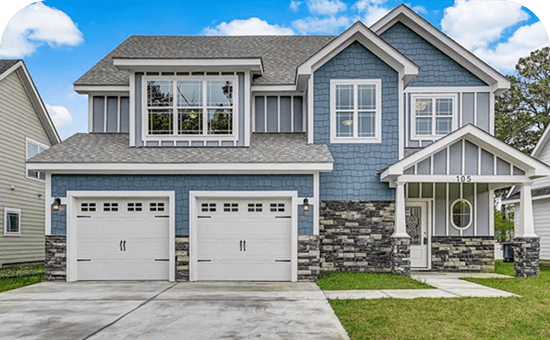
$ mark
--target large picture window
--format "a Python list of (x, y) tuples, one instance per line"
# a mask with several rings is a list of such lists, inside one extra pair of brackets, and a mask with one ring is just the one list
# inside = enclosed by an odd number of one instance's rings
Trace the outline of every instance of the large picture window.
[(413, 120), (412, 124), (413, 132), (413, 138), (419, 139), (423, 139), (427, 137), (438, 138), (448, 134), (456, 129), (456, 97), (452, 96), (443, 95), (439, 96), (412, 96), (412, 114)]
[(381, 80), (377, 79), (359, 80), (349, 79), (351, 80), (331, 80), (331, 142), (336, 143), (381, 143)]
[(147, 80), (146, 84), (147, 98), (146, 102), (147, 110), (147, 135), (160, 136), (176, 136), (233, 135), (234, 125), (234, 79), (199, 80), (195, 79), (164, 79), (160, 80)]

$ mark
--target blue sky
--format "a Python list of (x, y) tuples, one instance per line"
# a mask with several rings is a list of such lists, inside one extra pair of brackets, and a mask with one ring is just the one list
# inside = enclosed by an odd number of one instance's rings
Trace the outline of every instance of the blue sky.
[[(285, 34), (338, 34), (358, 19), (369, 25), (403, 1), (392, 0), (319, 0), (205, 1), (93, 0), (48, 0), (27, 7), (14, 16), (5, 29), (0, 45), (0, 58), (23, 58), (26, 63), (44, 101), (48, 105), (61, 136), (65, 138), (77, 132), (87, 132), (87, 97), (74, 93), (72, 83), (131, 34), (148, 35), (186, 35)], [(417, 1), (411, 0), (406, 3), (426, 19), (505, 74), (511, 74), (518, 58), (549, 44), (546, 32), (536, 16), (523, 6), (507, 1), (479, 1), (469, 0)]]

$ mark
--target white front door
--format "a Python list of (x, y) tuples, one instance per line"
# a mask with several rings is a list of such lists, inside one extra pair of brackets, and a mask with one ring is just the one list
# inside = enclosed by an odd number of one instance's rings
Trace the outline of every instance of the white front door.
[(410, 258), (411, 263), (411, 268), (428, 268), (428, 233), (427, 202), (408, 202), (406, 206), (406, 227), (408, 235), (411, 237)]
[(141, 198), (89, 198), (79, 198), (75, 200), (77, 207), (77, 241), (76, 245), (77, 261), (77, 280), (167, 280), (169, 276), (169, 218), (168, 203), (167, 199)]
[(248, 198), (206, 198), (198, 200), (197, 227), (197, 280), (269, 281), (288, 281), (292, 279), (291, 272), (292, 250), (291, 246), (292, 232), (290, 199)]

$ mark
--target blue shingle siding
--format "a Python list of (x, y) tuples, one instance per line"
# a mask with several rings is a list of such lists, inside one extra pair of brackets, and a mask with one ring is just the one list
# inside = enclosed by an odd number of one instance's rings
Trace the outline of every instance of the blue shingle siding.
[(313, 211), (311, 208), (309, 212), (303, 212), (303, 205), (299, 205), (298, 208), (298, 234), (301, 235), (309, 235), (313, 234)]
[[(66, 197), (66, 191), (70, 190), (83, 191), (175, 191), (176, 199), (176, 235), (189, 235), (189, 191), (297, 191), (299, 197), (313, 197), (313, 175), (177, 175), (52, 175), (52, 197)], [(66, 233), (66, 220), (64, 214), (52, 214), (52, 234), (61, 235)], [(303, 232), (312, 231), (312, 228), (305, 219), (304, 225), (299, 225), (299, 229)]]
[(488, 86), (485, 83), (421, 37), (401, 23), (397, 23), (380, 35), (383, 39), (406, 56), (420, 67), (419, 75), (413, 81), (409, 86), (417, 87), (450, 86)]
[[(379, 171), (398, 161), (398, 73), (384, 62), (356, 41), (314, 72), (314, 143), (327, 143), (334, 159), (333, 172), (320, 174), (320, 195), (322, 200), (364, 200), (375, 201), (395, 199), (394, 190), (389, 188), (387, 184), (380, 182)], [(382, 79), (382, 144), (330, 144), (330, 79)]]

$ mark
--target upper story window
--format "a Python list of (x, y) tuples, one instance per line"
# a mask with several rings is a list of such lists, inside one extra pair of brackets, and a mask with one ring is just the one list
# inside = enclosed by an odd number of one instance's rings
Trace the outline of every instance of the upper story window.
[(331, 80), (331, 90), (330, 94), (331, 108), (331, 143), (381, 143), (381, 115), (382, 111), (381, 88), (381, 79), (346, 79), (344, 80)]
[[(26, 159), (30, 159), (43, 151), (49, 148), (47, 145), (37, 142), (31, 139), (27, 138), (26, 141)], [(27, 170), (27, 178), (42, 180), (45, 180), (45, 172), (43, 171)]]
[(413, 120), (411, 125), (413, 139), (438, 138), (448, 134), (455, 130), (457, 123), (457, 110), (456, 105), (457, 101), (456, 96), (444, 94), (445, 95), (432, 95), (412, 96), (412, 104)]
[(210, 80), (205, 80), (194, 78), (187, 79), (171, 77), (165, 77), (158, 79), (146, 80), (146, 120), (147, 136), (192, 136), (221, 135), (232, 136), (235, 129), (234, 108), (234, 86), (236, 82), (234, 78), (217, 78)]

